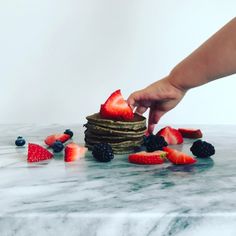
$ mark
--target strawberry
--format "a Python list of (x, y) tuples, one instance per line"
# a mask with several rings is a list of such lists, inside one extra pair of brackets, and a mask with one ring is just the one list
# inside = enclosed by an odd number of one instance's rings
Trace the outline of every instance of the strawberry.
[(28, 148), (28, 156), (27, 161), (30, 162), (37, 162), (45, 160), (50, 159), (53, 157), (53, 154), (43, 147), (37, 144), (29, 143)]
[(193, 157), (186, 154), (180, 151), (173, 149), (172, 149), (168, 147), (164, 147), (163, 149), (166, 153), (167, 151), (167, 159), (174, 164), (178, 165), (179, 164), (192, 164), (196, 162), (196, 158), (195, 160)]
[(178, 130), (182, 135), (185, 138), (195, 139), (202, 138), (202, 133), (200, 129), (195, 129), (183, 128), (179, 128)]
[(61, 134), (54, 134), (46, 137), (45, 141), (44, 139), (45, 144), (49, 145), (47, 146), (51, 146), (57, 141), (61, 141), (63, 143), (69, 140), (71, 136), (68, 134), (64, 134), (65, 133)]
[(65, 148), (65, 154), (64, 158), (65, 162), (70, 162), (78, 160), (79, 158), (84, 156), (87, 151), (87, 148), (83, 147), (81, 147), (78, 145), (74, 143), (72, 143), (68, 144)]
[(128, 157), (129, 162), (137, 164), (152, 165), (156, 164), (160, 164), (164, 163), (165, 155), (166, 157), (166, 152), (160, 151), (156, 151), (152, 152), (140, 151), (142, 152), (133, 153), (135, 154), (130, 154)]
[(105, 103), (101, 105), (100, 112), (100, 116), (105, 119), (108, 118), (108, 119), (123, 120), (128, 121), (133, 119), (134, 118), (134, 114), (131, 108), (121, 95), (121, 91), (120, 90), (116, 90), (118, 91), (113, 92), (110, 96), (106, 101)]
[(167, 126), (165, 127), (158, 132), (157, 134), (164, 137), (165, 141), (170, 145), (174, 145), (183, 143), (183, 138), (181, 134), (178, 130), (173, 128), (169, 126)]

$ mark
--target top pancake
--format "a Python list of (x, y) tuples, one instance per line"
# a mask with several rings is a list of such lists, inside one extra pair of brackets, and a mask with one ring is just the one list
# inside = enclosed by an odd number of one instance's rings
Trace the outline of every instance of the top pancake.
[(142, 130), (146, 128), (146, 118), (140, 115), (136, 114), (134, 115), (134, 119), (131, 121), (118, 121), (109, 119), (105, 119), (101, 118), (99, 113), (95, 113), (95, 114), (88, 116), (86, 118), (90, 124), (104, 127), (118, 130), (131, 130), (135, 131), (138, 130)]

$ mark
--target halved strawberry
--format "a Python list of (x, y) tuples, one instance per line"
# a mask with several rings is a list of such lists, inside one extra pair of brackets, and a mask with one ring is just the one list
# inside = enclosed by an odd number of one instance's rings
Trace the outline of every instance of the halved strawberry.
[(195, 129), (183, 128), (179, 128), (178, 130), (182, 135), (185, 138), (195, 139), (202, 138), (202, 133), (200, 129)]
[(82, 157), (84, 157), (85, 153), (87, 152), (87, 148), (83, 147), (80, 146), (75, 143), (72, 143), (68, 144), (65, 148), (65, 154), (64, 158), (65, 162), (70, 162), (75, 161)]
[(156, 151), (152, 152), (140, 151), (142, 152), (133, 153), (135, 154), (130, 154), (128, 157), (129, 162), (137, 164), (152, 165), (156, 164), (160, 164), (164, 163), (164, 159), (165, 159), (167, 153), (162, 151)]
[(108, 119), (123, 120), (128, 121), (133, 119), (134, 118), (134, 114), (131, 108), (121, 95), (121, 91), (120, 90), (116, 90), (118, 91), (113, 92), (110, 96), (106, 101), (105, 103), (101, 105), (100, 112), (101, 117), (105, 119), (108, 118)]
[(180, 151), (173, 149), (172, 149), (168, 147), (164, 147), (163, 149), (166, 153), (167, 151), (167, 159), (174, 164), (178, 165), (179, 164), (192, 164), (196, 162), (196, 158), (195, 160), (193, 157), (186, 154)]
[(45, 144), (49, 145), (47, 146), (52, 146), (55, 141), (61, 141), (63, 143), (69, 140), (72, 137), (68, 134), (67, 134), (61, 133), (63, 134), (54, 134), (46, 137), (45, 141), (44, 139)]
[(164, 137), (165, 141), (170, 145), (174, 145), (183, 143), (183, 138), (181, 134), (178, 130), (173, 128), (169, 126), (167, 126), (165, 127), (158, 132), (157, 134)]
[(45, 160), (50, 159), (53, 157), (53, 154), (43, 147), (37, 144), (29, 143), (28, 146), (28, 156), (27, 161), (30, 162), (37, 162)]

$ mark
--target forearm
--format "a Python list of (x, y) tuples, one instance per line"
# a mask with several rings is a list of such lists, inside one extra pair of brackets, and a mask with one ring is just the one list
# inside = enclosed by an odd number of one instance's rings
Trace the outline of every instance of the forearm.
[(187, 90), (191, 88), (196, 87), (222, 77), (236, 73), (236, 18), (232, 20), (216, 33), (191, 54), (176, 66), (171, 72), (168, 78), (171, 83), (175, 86), (183, 90)]

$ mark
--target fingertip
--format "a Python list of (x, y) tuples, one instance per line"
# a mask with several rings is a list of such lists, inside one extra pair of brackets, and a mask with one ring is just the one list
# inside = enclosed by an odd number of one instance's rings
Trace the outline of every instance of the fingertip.
[(146, 112), (146, 110), (149, 108), (142, 106), (138, 106), (136, 110), (135, 109), (135, 113), (137, 113), (141, 115)]
[(148, 133), (151, 134), (153, 133), (155, 126), (155, 124), (149, 124), (148, 127)]
[(126, 101), (133, 111), (135, 108), (136, 107), (138, 106), (138, 104), (135, 99), (131, 94)]
[(127, 102), (130, 106), (134, 106), (135, 100), (132, 95), (133, 94), (131, 94), (126, 101), (127, 101)]

